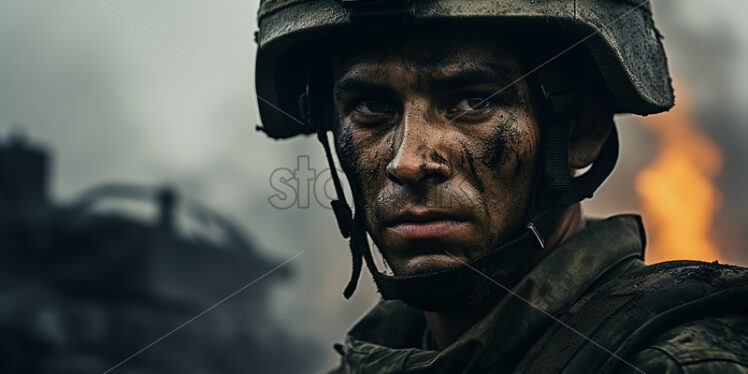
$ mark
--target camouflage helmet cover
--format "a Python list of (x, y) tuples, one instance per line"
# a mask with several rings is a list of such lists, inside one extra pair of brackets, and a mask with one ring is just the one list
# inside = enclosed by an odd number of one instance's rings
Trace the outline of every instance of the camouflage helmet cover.
[(661, 37), (654, 25), (649, 1), (639, 0), (363, 0), (262, 0), (258, 12), (259, 31), (257, 35), (256, 87), (264, 130), (272, 138), (285, 138), (301, 134), (314, 133), (314, 129), (300, 123), (292, 117), (301, 118), (298, 102), (298, 98), (305, 88), (305, 78), (298, 67), (303, 58), (293, 54), (294, 50), (315, 39), (353, 32), (363, 24), (358, 13), (387, 10), (403, 12), (407, 21), (413, 24), (427, 24), (431, 22), (448, 21), (450, 27), (459, 27), (461, 21), (468, 25), (479, 21), (491, 25), (550, 27), (585, 44), (604, 78), (613, 97), (616, 112), (646, 115), (668, 110), (675, 102)]

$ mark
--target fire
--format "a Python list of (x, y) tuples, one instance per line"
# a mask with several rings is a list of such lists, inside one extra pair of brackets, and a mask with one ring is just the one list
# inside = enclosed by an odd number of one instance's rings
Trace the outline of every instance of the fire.
[(721, 207), (722, 195), (713, 181), (722, 168), (723, 156), (718, 146), (692, 123), (688, 102), (682, 90), (678, 90), (678, 103), (670, 112), (641, 118), (640, 123), (657, 137), (660, 145), (654, 160), (635, 177), (634, 186), (641, 203), (643, 216), (650, 239), (647, 258), (649, 263), (679, 259), (687, 259), (709, 261), (720, 260), (719, 250), (710, 237), (715, 216)]

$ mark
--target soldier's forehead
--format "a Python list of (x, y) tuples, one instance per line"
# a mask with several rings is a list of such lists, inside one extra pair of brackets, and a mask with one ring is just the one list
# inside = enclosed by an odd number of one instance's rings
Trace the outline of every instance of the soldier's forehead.
[(511, 43), (481, 35), (469, 34), (428, 35), (422, 33), (404, 36), (393, 35), (391, 40), (384, 36), (362, 37), (358, 43), (338, 51), (334, 59), (334, 68), (336, 80), (353, 73), (370, 75), (385, 73), (394, 69), (400, 69), (410, 73), (429, 74), (449, 74), (460, 70), (489, 68), (494, 71), (512, 75), (519, 73), (520, 55)]

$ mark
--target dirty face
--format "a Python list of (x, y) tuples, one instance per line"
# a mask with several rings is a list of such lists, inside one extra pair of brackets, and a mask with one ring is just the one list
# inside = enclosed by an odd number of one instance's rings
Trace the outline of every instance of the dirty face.
[(337, 56), (334, 68), (334, 101), (336, 146), (344, 169), (351, 183), (359, 209), (364, 209), (367, 228), (375, 244), (396, 275), (409, 275), (456, 266), (488, 252), (512, 234), (521, 226), (532, 193), (539, 147), (539, 127), (526, 80), (511, 84), (522, 75), (518, 55), (512, 48), (480, 35), (453, 35), (416, 34), (400, 40), (396, 37), (357, 40), (353, 49)]

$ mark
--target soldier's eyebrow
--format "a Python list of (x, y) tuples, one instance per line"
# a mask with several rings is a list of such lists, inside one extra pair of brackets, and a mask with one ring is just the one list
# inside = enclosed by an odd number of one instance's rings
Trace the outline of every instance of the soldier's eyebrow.
[[(502, 97), (514, 97), (518, 95), (517, 88), (512, 84), (514, 76), (508, 68), (498, 67), (493, 64), (487, 63), (483, 64), (475, 64), (467, 68), (460, 67), (452, 69), (446, 66), (442, 69), (435, 69), (436, 73), (430, 73), (424, 81), (430, 90), (449, 92), (472, 86), (482, 86), (499, 87), (503, 89)], [(365, 75), (354, 73), (345, 75), (335, 83), (333, 90), (334, 97), (339, 99), (346, 94), (355, 93), (363, 93), (383, 97), (393, 97), (397, 96), (396, 90), (387, 84), (374, 81)]]
[(339, 98), (348, 93), (364, 93), (370, 95), (385, 97), (397, 96), (395, 90), (387, 85), (373, 82), (360, 76), (353, 75), (351, 76), (344, 76), (343, 78), (336, 82), (333, 88), (333, 93), (334, 97)]
[(507, 90), (517, 90), (511, 84), (513, 80), (513, 76), (509, 70), (497, 67), (492, 64), (479, 64), (468, 68), (455, 69), (454, 72), (450, 72), (431, 77), (428, 80), (429, 87), (434, 90), (441, 91), (453, 91), (464, 87), (473, 86), (499, 86), (503, 88), (511, 85)]

